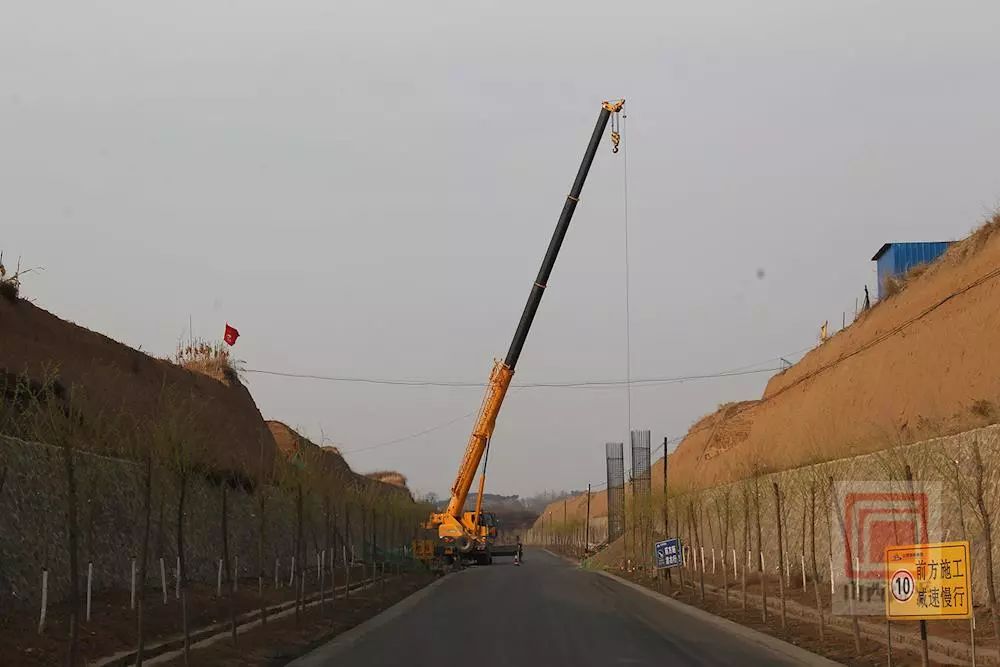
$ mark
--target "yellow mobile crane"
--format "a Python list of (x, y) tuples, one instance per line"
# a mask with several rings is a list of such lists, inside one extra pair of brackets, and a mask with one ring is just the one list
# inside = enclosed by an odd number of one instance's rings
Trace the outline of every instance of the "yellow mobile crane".
[[(482, 513), (482, 500), (485, 481), (485, 465), (481, 479), (475, 511), (464, 511), (464, 506), (478, 467), (488, 447), (503, 400), (513, 377), (515, 367), (540, 302), (550, 274), (576, 208), (583, 187), (608, 121), (622, 110), (625, 100), (603, 102), (598, 119), (570, 192), (567, 197), (505, 359), (495, 361), (483, 401), (453, 486), (449, 503), (444, 512), (432, 513), (426, 528), (438, 531), (437, 545), (414, 546), (418, 556), (430, 560), (441, 556), (449, 561), (466, 557), (488, 565), (492, 560), (491, 543), (497, 531), (492, 515)], [(616, 121), (612, 126), (613, 152), (617, 153), (620, 137)]]

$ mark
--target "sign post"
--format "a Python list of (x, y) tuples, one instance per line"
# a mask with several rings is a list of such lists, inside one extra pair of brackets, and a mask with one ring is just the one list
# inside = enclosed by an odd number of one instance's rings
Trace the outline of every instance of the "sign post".
[(916, 620), (969, 619), (972, 611), (970, 550), (968, 541), (885, 547), (886, 617), (890, 620)]
[(681, 555), (681, 543), (680, 538), (670, 538), (663, 541), (657, 542), (654, 547), (655, 560), (657, 569), (666, 569), (680, 566), (682, 564)]

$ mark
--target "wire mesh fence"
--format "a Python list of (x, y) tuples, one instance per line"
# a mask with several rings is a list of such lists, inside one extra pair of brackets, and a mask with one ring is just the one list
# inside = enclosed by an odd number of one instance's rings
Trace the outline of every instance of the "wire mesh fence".
[(608, 541), (613, 541), (624, 535), (625, 525), (625, 490), (624, 457), (623, 442), (606, 443), (606, 450), (608, 509)]

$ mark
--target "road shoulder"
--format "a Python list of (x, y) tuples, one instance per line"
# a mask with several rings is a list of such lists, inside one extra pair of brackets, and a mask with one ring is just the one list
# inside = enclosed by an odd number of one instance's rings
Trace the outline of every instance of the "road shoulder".
[(795, 661), (799, 664), (820, 667), (835, 667), (841, 664), (779, 639), (689, 605), (602, 570), (590, 570), (657, 601), (674, 610), (688, 615), (708, 624), (714, 625), (722, 631), (758, 645)]

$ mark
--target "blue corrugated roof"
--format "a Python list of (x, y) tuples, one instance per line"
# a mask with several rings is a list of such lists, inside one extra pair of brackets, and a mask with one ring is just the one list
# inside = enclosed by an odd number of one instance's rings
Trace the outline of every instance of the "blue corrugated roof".
[(911, 245), (919, 243), (941, 243), (950, 244), (950, 241), (936, 241), (934, 242), (887, 242), (883, 244), (871, 259), (871, 261), (877, 261), (891, 246), (898, 245)]

